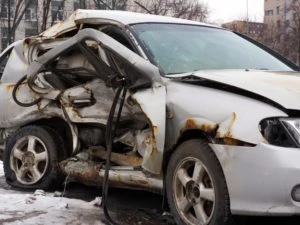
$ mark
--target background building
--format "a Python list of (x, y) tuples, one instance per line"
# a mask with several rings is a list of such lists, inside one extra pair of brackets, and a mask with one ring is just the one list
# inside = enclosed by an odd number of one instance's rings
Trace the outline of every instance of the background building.
[(266, 28), (264, 34), (264, 40), (265, 44), (272, 48), (296, 63), (300, 64), (300, 35), (300, 0), (264, 0), (264, 8), (265, 12), (264, 19), (264, 23), (266, 24)]
[(222, 23), (222, 27), (232, 30), (236, 32), (244, 34), (251, 37), (251, 38), (258, 39), (261, 35), (263, 31), (264, 27), (264, 23), (254, 22), (250, 22), (239, 20), (234, 20), (234, 21), (223, 24)]
[(39, 33), (58, 22), (63, 20), (68, 17), (77, 9), (115, 9), (126, 10), (128, 3), (133, 4), (133, 0), (109, 0), (105, 1), (97, 0), (0, 0), (0, 50), (2, 51), (8, 44), (10, 39), (11, 44), (13, 41), (22, 39), (25, 37), (37, 35)]
[(200, 21), (204, 21), (208, 15), (208, 9), (206, 5), (198, 0), (186, 0), (182, 1), (166, 0), (82, 0), (0, 0), (0, 50), (2, 50), (11, 42), (22, 39), (25, 37), (35, 35), (43, 31), (52, 25), (70, 16), (73, 11), (79, 8), (84, 9), (99, 9), (122, 10), (134, 11), (159, 15), (164, 15), (188, 19)]
[[(0, 1), (1, 6), (0, 11), (0, 33), (1, 41), (0, 45), (2, 50), (7, 46), (10, 38), (12, 43), (15, 40), (23, 39), (24, 37), (33, 36), (37, 34), (41, 31), (43, 22), (46, 22), (46, 28), (70, 15), (77, 6), (79, 1), (75, 0), (61, 0), (49, 1), (49, 6), (46, 14), (43, 2), (47, 1), (27, 0), (9, 0), (11, 1), (4, 0)], [(7, 6), (10, 4), (10, 11)]]

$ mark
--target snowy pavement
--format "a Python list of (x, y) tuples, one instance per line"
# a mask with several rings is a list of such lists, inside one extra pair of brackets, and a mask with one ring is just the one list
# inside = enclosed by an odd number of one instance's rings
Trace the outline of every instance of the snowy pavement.
[[(87, 202), (82, 200), (59, 197), (55, 197), (54, 193), (46, 193), (41, 190), (37, 190), (31, 193), (26, 192), (26, 193), (8, 189), (0, 186), (0, 225), (7, 225), (64, 225), (68, 224), (77, 225), (101, 225), (106, 223), (100, 222), (104, 218), (101, 207), (95, 205), (95, 202), (99, 204), (99, 198), (95, 199), (95, 201)], [(4, 177), (2, 161), (0, 161), (0, 179)]]

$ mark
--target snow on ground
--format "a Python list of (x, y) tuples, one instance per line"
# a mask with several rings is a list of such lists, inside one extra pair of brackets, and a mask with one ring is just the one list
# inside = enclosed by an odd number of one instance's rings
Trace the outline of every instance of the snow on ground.
[[(89, 202), (61, 197), (54, 197), (54, 193), (50, 193), (40, 190), (30, 193), (12, 190), (8, 190), (1, 186), (0, 187), (0, 225), (7, 225), (64, 225), (68, 224), (77, 225), (102, 225), (101, 219), (104, 219), (102, 209), (94, 205), (95, 201)], [(2, 161), (0, 161), (0, 178), (3, 179), (4, 174)]]

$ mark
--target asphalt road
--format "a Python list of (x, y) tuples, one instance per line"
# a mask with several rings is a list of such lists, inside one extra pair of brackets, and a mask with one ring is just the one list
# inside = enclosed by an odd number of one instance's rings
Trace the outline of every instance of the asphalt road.
[[(171, 216), (163, 210), (163, 204), (164, 200), (162, 196), (157, 194), (151, 193), (144, 191), (139, 191), (120, 189), (110, 189), (108, 199), (108, 207), (114, 221), (121, 225), (175, 225)], [(70, 182), (66, 187), (64, 194), (64, 197), (73, 198), (89, 201), (94, 200), (96, 196), (101, 196), (101, 192), (100, 188), (89, 187), (75, 182)], [(236, 225), (270, 224), (275, 225), (300, 225), (300, 217), (239, 217), (239, 221)], [(5, 183), (4, 177), (0, 177), (0, 186), (6, 189), (10, 189), (12, 188)], [(99, 208), (99, 215), (101, 212), (102, 208)]]
[[(111, 189), (108, 196), (110, 212), (115, 215), (114, 220), (121, 225), (173, 225), (175, 224), (171, 216), (165, 215), (162, 207), (164, 199), (161, 195), (151, 193), (143, 191), (138, 191), (119, 189)], [(275, 225), (300, 225), (300, 217), (238, 217), (238, 221), (236, 225), (270, 224)], [(92, 200), (97, 196), (101, 195), (101, 190), (89, 187), (76, 183), (71, 183), (67, 189), (66, 194), (67, 197), (84, 199), (85, 200)]]

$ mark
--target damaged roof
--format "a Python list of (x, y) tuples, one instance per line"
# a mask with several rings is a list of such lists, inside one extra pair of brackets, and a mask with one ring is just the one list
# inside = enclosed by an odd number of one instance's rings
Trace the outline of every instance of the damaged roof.
[(40, 36), (47, 37), (55, 37), (62, 33), (72, 30), (76, 28), (78, 24), (85, 23), (95, 23), (108, 22), (126, 25), (129, 25), (141, 23), (170, 23), (198, 25), (208, 26), (211, 27), (215, 27), (215, 26), (195, 21), (188, 20), (171, 17), (139, 13), (126, 11), (110, 10), (94, 10), (78, 9), (71, 14), (67, 19), (56, 24), (45, 31)]

